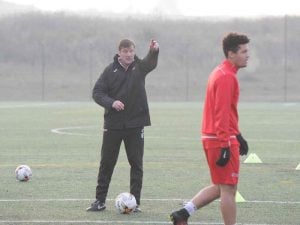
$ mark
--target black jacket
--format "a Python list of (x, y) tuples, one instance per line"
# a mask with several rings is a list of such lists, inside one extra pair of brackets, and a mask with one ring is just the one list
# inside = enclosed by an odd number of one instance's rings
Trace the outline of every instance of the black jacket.
[[(118, 55), (114, 56), (114, 61), (106, 67), (104, 71), (100, 76), (93, 89), (93, 99), (97, 103), (105, 108), (104, 119), (104, 129), (114, 129), (133, 128), (147, 126), (151, 125), (145, 85), (145, 79), (147, 74), (157, 66), (158, 56), (158, 51), (154, 51), (150, 50), (146, 57), (141, 60), (136, 55), (134, 61), (126, 71), (118, 62)], [(115, 100), (119, 100), (125, 105), (124, 110), (118, 111), (112, 108), (112, 105)]]

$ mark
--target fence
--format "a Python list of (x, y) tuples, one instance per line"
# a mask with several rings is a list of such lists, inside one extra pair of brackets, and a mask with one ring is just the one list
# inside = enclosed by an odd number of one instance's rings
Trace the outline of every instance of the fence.
[[(229, 30), (240, 30), (248, 34), (251, 40), (250, 45), (250, 58), (248, 67), (239, 71), (239, 77), (241, 89), (241, 101), (261, 101), (300, 102), (300, 97), (298, 85), (300, 80), (300, 28), (299, 24), (300, 18), (291, 16), (285, 16), (281, 18), (269, 18), (257, 20), (238, 19), (218, 22), (200, 22), (189, 21), (179, 22), (153, 21), (158, 30), (148, 31), (149, 27), (141, 25), (140, 30), (130, 35), (136, 40), (138, 55), (142, 56), (146, 54), (149, 37), (154, 34), (160, 43), (160, 50), (159, 63), (157, 69), (151, 73), (147, 79), (147, 87), (149, 101), (203, 101), (208, 74), (223, 58), (220, 42), (222, 35)], [(91, 92), (94, 84), (105, 67), (111, 62), (116, 50), (116, 45), (112, 38), (107, 37), (104, 41), (98, 39), (102, 37), (99, 33), (95, 33), (93, 38), (88, 39), (79, 36), (77, 43), (71, 45), (68, 40), (57, 45), (57, 41), (62, 37), (47, 38), (52, 35), (48, 33), (44, 35), (44, 41), (35, 37), (30, 40), (26, 49), (24, 49), (25, 42), (17, 48), (25, 50), (27, 55), (21, 57), (22, 51), (13, 51), (9, 56), (9, 52), (5, 47), (2, 40), (1, 52), (8, 52), (1, 56), (0, 67), (0, 101), (91, 101)], [(117, 39), (125, 35), (117, 32), (113, 38)], [(20, 36), (24, 35), (24, 30), (20, 27)], [(182, 31), (176, 31), (176, 24), (178, 28)], [(139, 33), (142, 29), (143, 34)]]

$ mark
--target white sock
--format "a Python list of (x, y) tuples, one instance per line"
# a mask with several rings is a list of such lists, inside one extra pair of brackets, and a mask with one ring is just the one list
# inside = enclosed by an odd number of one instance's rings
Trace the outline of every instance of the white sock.
[(183, 207), (188, 211), (189, 215), (192, 215), (197, 209), (197, 208), (194, 204), (194, 203), (190, 201), (191, 202), (189, 202)]

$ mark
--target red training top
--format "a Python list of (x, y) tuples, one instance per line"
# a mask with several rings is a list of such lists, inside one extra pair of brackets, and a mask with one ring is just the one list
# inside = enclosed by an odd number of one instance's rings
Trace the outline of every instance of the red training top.
[(205, 135), (212, 135), (216, 136), (220, 143), (221, 148), (229, 146), (229, 142), (230, 136), (239, 134), (237, 105), (239, 97), (239, 84), (236, 76), (238, 68), (226, 59), (218, 66), (217, 66), (209, 76), (205, 99), (203, 112), (202, 127), (202, 133)]

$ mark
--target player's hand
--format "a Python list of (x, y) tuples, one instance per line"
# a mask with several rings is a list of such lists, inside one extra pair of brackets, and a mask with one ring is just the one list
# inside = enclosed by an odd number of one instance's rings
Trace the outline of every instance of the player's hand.
[(238, 134), (236, 137), (239, 142), (240, 146), (239, 151), (240, 155), (247, 155), (249, 147), (248, 149), (248, 146), (247, 141), (243, 138), (241, 134)]
[(158, 42), (152, 39), (150, 43), (150, 49), (156, 51), (159, 49), (159, 45)]
[(217, 165), (221, 167), (227, 166), (225, 165), (229, 162), (230, 156), (230, 151), (229, 147), (225, 147), (227, 148), (221, 148), (220, 152), (220, 156), (218, 160), (216, 162)]
[(113, 102), (112, 107), (113, 108), (118, 111), (124, 110), (124, 105), (121, 101), (117, 100)]

